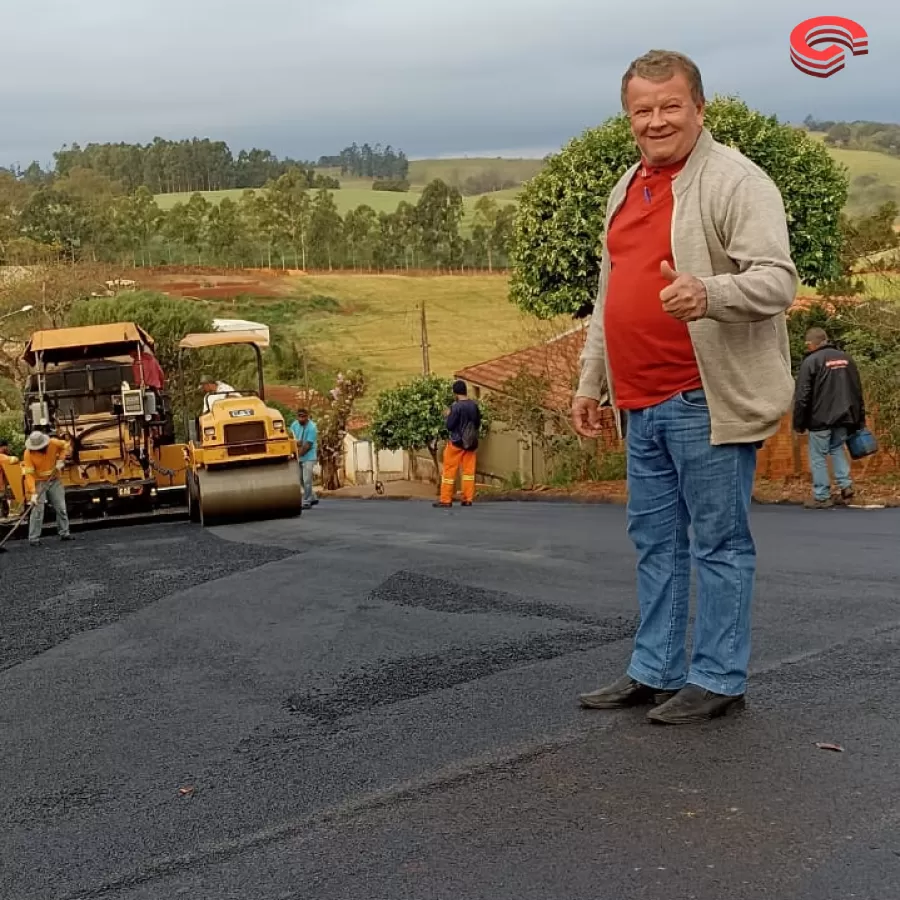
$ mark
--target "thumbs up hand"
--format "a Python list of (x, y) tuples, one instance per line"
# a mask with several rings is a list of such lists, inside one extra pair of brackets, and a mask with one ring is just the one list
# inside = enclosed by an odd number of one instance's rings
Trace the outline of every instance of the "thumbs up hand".
[(681, 321), (686, 322), (694, 321), (705, 316), (707, 309), (707, 295), (706, 288), (700, 280), (688, 274), (676, 272), (665, 259), (661, 264), (660, 270), (663, 277), (671, 283), (660, 293), (660, 298), (663, 308), (668, 314)]

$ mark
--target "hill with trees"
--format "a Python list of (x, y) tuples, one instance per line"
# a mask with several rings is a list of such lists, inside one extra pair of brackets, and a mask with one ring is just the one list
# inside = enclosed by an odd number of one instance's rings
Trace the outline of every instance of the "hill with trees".
[(844, 122), (840, 121), (817, 121), (811, 116), (807, 116), (803, 124), (809, 131), (822, 133), (825, 144), (845, 149), (872, 151), (900, 157), (900, 124), (865, 121)]
[(501, 204), (488, 194), (471, 205), (467, 232), (462, 226), (467, 207), (459, 190), (438, 179), (388, 212), (366, 204), (342, 211), (335, 201), (336, 192), (323, 186), (311, 191), (307, 169), (293, 167), (260, 190), (247, 189), (213, 204), (197, 191), (163, 211), (146, 185), (125, 193), (120, 184), (90, 168), (75, 167), (65, 175), (36, 184), (0, 171), (0, 265), (27, 265), (55, 259), (147, 265), (173, 264), (217, 266), (385, 270), (483, 268), (506, 267), (514, 206)]
[[(486, 158), (409, 160), (403, 150), (375, 143), (355, 143), (314, 163), (279, 157), (264, 149), (232, 151), (225, 142), (196, 138), (174, 141), (156, 138), (148, 144), (109, 143), (65, 146), (56, 152), (50, 172), (34, 163), (25, 169), (0, 169), (0, 264), (27, 264), (56, 258), (145, 265), (174, 264), (380, 270), (474, 267), (490, 269), (507, 267), (516, 205), (522, 188), (546, 170), (547, 160)], [(847, 168), (850, 189), (845, 212), (854, 217), (880, 215), (900, 202), (900, 124), (819, 121), (807, 116), (805, 133), (823, 143), (830, 156)]]

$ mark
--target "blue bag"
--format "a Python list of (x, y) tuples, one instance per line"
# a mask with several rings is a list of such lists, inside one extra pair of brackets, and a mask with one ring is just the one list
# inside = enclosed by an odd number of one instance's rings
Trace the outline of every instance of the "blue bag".
[(868, 428), (864, 427), (849, 436), (846, 443), (849, 452), (852, 459), (857, 460), (876, 453), (878, 449), (878, 444), (874, 435)]

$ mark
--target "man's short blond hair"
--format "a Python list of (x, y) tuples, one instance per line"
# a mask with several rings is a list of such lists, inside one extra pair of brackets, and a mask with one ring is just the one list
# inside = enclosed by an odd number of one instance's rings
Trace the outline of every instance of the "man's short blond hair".
[(621, 99), (623, 109), (627, 109), (626, 99), (628, 83), (637, 76), (655, 82), (668, 80), (680, 72), (685, 75), (690, 86), (693, 100), (699, 104), (705, 103), (704, 89), (699, 68), (689, 57), (676, 51), (660, 50), (652, 50), (632, 61), (622, 78)]

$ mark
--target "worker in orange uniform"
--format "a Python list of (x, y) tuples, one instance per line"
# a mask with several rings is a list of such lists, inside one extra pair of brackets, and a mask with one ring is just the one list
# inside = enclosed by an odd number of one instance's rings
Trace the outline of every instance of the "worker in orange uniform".
[(455, 400), (446, 414), (445, 423), (450, 438), (444, 450), (440, 500), (433, 505), (437, 508), (451, 508), (455, 481), (458, 469), (462, 466), (462, 506), (467, 507), (471, 506), (474, 499), (476, 471), (476, 454), (481, 423), (481, 413), (477, 402), (468, 398), (467, 386), (463, 380), (457, 380), (453, 385)]
[(48, 498), (56, 514), (58, 534), (62, 541), (71, 540), (64, 487), (57, 474), (64, 468), (69, 446), (66, 441), (52, 438), (40, 431), (33, 431), (28, 437), (23, 458), (23, 471), (26, 495), (32, 507), (29, 522), (29, 542), (32, 547), (40, 546), (45, 505)]

